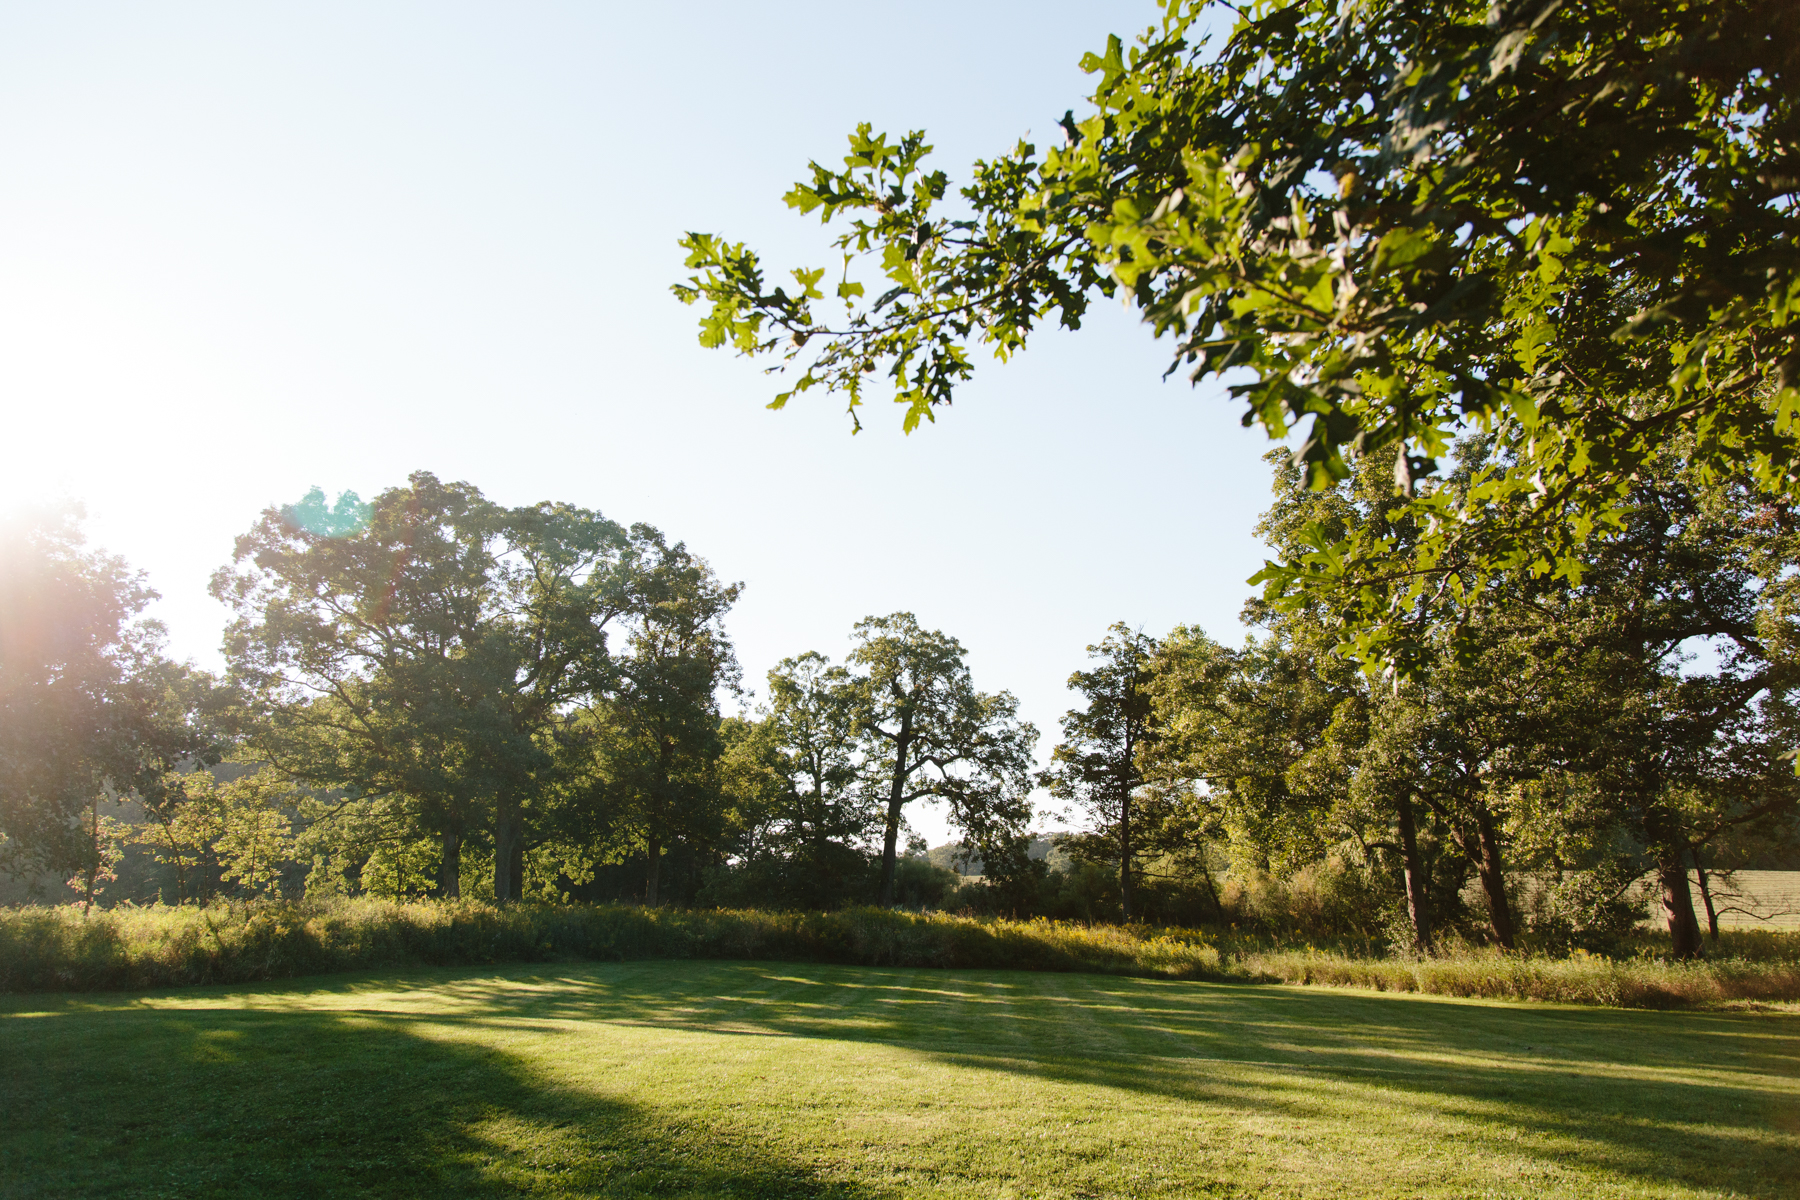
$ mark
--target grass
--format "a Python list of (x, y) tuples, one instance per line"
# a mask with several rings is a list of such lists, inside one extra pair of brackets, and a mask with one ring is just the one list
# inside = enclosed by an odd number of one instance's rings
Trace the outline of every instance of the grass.
[(665, 958), (806, 960), (878, 965), (1116, 971), (1193, 978), (1222, 971), (1219, 952), (1199, 934), (1042, 920), (1016, 921), (868, 908), (821, 912), (653, 909), (621, 904), (493, 904), (476, 901), (389, 901), (367, 898), (176, 907), (123, 907), (83, 914), (73, 906), (0, 909), (0, 992), (128, 989), (181, 984), (247, 982), (378, 967)]
[(75, 907), (0, 909), (0, 992), (125, 990), (182, 984), (257, 982), (337, 971), (503, 963), (651, 959), (762, 959), (884, 966), (1090, 971), (1184, 979), (1322, 984), (1432, 994), (1655, 1008), (1800, 1001), (1800, 933), (1731, 932), (1703, 962), (1669, 963), (1650, 941), (1620, 958), (1510, 954), (1463, 946), (1426, 959), (1384, 955), (1368, 947), (1300, 947), (1249, 934), (855, 909), (827, 913), (650, 909), (625, 905), (494, 905), (473, 901), (398, 902), (364, 899), (176, 908), (124, 906), (83, 916)]
[(1756, 932), (1722, 938), (1722, 954), (1690, 962), (1670, 961), (1650, 947), (1631, 957), (1612, 958), (1579, 952), (1565, 956), (1505, 952), (1489, 947), (1447, 947), (1434, 956), (1383, 956), (1312, 948), (1233, 946), (1222, 955), (1233, 973), (1245, 978), (1294, 984), (1367, 988), (1379, 991), (1658, 1009), (1728, 1007), (1746, 1002), (1791, 1004), (1800, 999), (1800, 938)]
[(1516, 1196), (1603, 1197), (1792, 1196), (1800, 1189), (1800, 1014), (1653, 1012), (1097, 975), (729, 962), (662, 961), (405, 972), (246, 988), (196, 988), (137, 995), (0, 997), (0, 1197), (681, 1197)]

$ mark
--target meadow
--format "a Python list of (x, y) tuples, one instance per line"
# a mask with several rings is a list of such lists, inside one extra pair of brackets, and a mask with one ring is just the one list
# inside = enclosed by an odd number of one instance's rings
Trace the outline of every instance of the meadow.
[(1670, 961), (1666, 937), (1645, 934), (1612, 954), (1503, 953), (1486, 947), (1445, 944), (1430, 958), (1391, 953), (1385, 947), (1343, 939), (1316, 944), (1232, 929), (1193, 930), (861, 908), (826, 912), (654, 909), (622, 904), (494, 904), (471, 900), (398, 902), (364, 897), (315, 901), (264, 901), (196, 906), (121, 906), (84, 915), (74, 906), (0, 908), (0, 992), (141, 989), (174, 985), (261, 982), (341, 971), (550, 962), (655, 959), (752, 959), (876, 966), (1086, 971), (1195, 980), (1321, 984), (1440, 995), (1661, 1008), (1800, 1002), (1800, 936), (1785, 932), (1729, 931), (1699, 961)]
[(0, 996), (0, 1197), (436, 1196), (659, 1197), (1539, 1196), (1778, 1197), (1800, 1190), (1800, 1013), (1761, 1011), (1658, 1012), (1094, 974), (669, 960), (406, 970), (272, 984), (117, 994)]

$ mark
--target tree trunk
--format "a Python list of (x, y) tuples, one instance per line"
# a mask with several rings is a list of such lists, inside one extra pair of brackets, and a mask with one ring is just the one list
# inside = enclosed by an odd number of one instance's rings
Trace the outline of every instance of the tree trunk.
[(1217, 917), (1222, 923), (1225, 919), (1225, 912), (1209, 868), (1202, 860), (1201, 871), (1201, 876), (1214, 912)]
[(93, 900), (100, 855), (98, 802), (97, 798), (90, 803), (90, 817), (89, 859), (85, 876), (83, 911), (84, 918), (91, 910)]
[(1427, 877), (1418, 848), (1414, 814), (1410, 799), (1402, 794), (1398, 800), (1399, 830), (1402, 850), (1403, 870), (1409, 918), (1413, 932), (1413, 944), (1415, 951), (1428, 954), (1433, 947), (1426, 885)]
[(441, 850), (437, 881), (434, 891), (437, 897), (445, 899), (455, 899), (460, 897), (460, 880), (462, 839), (460, 831), (446, 830), (441, 834)]
[(495, 831), (494, 887), (496, 900), (502, 903), (519, 899), (522, 895), (522, 815), (514, 803), (503, 801), (498, 807)]
[(1661, 902), (1671, 937), (1673, 954), (1680, 959), (1694, 958), (1701, 950), (1699, 927), (1693, 907), (1684, 855), (1678, 851), (1659, 860), (1658, 871), (1662, 893)]
[(1714, 943), (1719, 941), (1719, 930), (1717, 913), (1711, 894), (1707, 872), (1701, 863), (1697, 848), (1691, 848), (1690, 853), (1692, 857), (1698, 884), (1707, 918), (1708, 928), (1708, 939)]
[(903, 717), (900, 731), (895, 740), (896, 761), (891, 785), (884, 837), (882, 868), (878, 901), (879, 907), (890, 908), (895, 904), (895, 882), (897, 858), (897, 841), (908, 771), (906, 762), (910, 744), (910, 717)]
[(1478, 868), (1490, 915), (1490, 921), (1497, 944), (1511, 951), (1515, 946), (1515, 930), (1505, 890), (1502, 853), (1492, 814), (1485, 803), (1476, 804), (1476, 817), (1479, 846)]
[(659, 906), (659, 881), (661, 854), (661, 842), (654, 834), (648, 838), (646, 875), (645, 906), (653, 908)]
[(1121, 802), (1119, 831), (1120, 841), (1120, 877), (1123, 919), (1128, 924), (1134, 916), (1134, 880), (1132, 871), (1131, 850), (1132, 846), (1130, 796), (1128, 792)]
[(897, 840), (902, 806), (901, 793), (902, 781), (897, 777), (890, 798), (885, 827), (882, 864), (878, 902), (881, 907), (892, 907), (895, 901), (895, 883), (897, 860)]

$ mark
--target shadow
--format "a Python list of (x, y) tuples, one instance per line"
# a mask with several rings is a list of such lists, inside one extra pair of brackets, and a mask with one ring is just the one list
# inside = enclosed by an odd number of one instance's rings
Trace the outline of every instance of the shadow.
[(405, 1012), (307, 1011), (279, 1005), (165, 1007), (152, 998), (58, 999), (0, 1024), (0, 1197), (483, 1197), (542, 1193), (604, 1197), (826, 1197), (855, 1200), (883, 1193), (826, 1178), (729, 1129), (711, 1129), (550, 1077), (519, 1056), (443, 1034), (442, 1025)]
[[(1555, 1171), (1606, 1172), (1644, 1186), (1751, 1195), (1793, 1195), (1800, 1155), (1800, 1016), (1587, 1009), (1316, 989), (1190, 983), (1092, 975), (860, 968), (799, 964), (652, 961), (339, 978), (249, 990), (200, 988), (143, 997), (9, 997), (0, 1015), (0, 1197), (86, 1195), (497, 1195), (536, 1190), (590, 1196), (875, 1196), (772, 1149), (752, 1100), (741, 1119), (710, 1121), (698, 1101), (642, 1107), (558, 1069), (556, 1039), (615, 1027), (882, 1045), (968, 1073), (976, 1095), (981, 1073), (1141, 1096), (1142, 1122), (1203, 1120), (1211, 1128), (1267, 1128), (1286, 1154), (1270, 1171), (1304, 1158), (1392, 1171), (1392, 1146), (1420, 1143), (1419, 1183), (1491, 1162)], [(531, 1060), (495, 1048), (524, 1037), (541, 1039)], [(1024, 1117), (1007, 1114), (990, 1137), (1002, 1144)], [(127, 1165), (138, 1186), (108, 1183)]]
[[(435, 1003), (449, 996), (461, 1020), (504, 1027), (515, 1022), (604, 1022), (746, 1036), (817, 1038), (898, 1046), (958, 1067), (1134, 1092), (1221, 1111), (1270, 1115), (1325, 1127), (1452, 1118), (1460, 1146), (1497, 1155), (1604, 1170), (1647, 1183), (1753, 1194), (1795, 1194), (1800, 1170), (1800, 1015), (1668, 1012), (1489, 1002), (1330, 989), (1193, 983), (1095, 975), (838, 967), (809, 964), (641, 962), (508, 971), (487, 979), (445, 977), (430, 982)], [(360, 981), (345, 988), (383, 990), (396, 982)]]

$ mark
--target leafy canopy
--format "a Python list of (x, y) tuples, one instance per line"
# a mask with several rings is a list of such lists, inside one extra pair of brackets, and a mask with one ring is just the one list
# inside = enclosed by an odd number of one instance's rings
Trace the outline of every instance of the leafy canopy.
[[(884, 376), (911, 432), (972, 376), (975, 345), (1008, 358), (1043, 320), (1076, 329), (1095, 295), (1123, 297), (1175, 346), (1171, 372), (1224, 377), (1252, 423), (1279, 437), (1307, 426), (1296, 456), (1316, 488), (1348, 477), (1354, 457), (1383, 452), (1426, 533), (1407, 547), (1369, 531), (1333, 540), (1322, 532), (1259, 576), (1274, 597), (1327, 593), (1352, 626), (1350, 644), (1362, 658), (1410, 666), (1410, 622), (1434, 601), (1473, 591), (1496, 570), (1579, 577), (1584, 542), (1615, 526), (1632, 475), (1678, 435), (1708, 475), (1752, 477), (1764, 491), (1794, 495), (1800, 462), (1800, 275), (1796, 87), (1800, 9), (1785, 0), (1298, 0), (1260, 0), (1241, 10), (1166, 0), (1163, 19), (1128, 50), (1116, 37), (1082, 64), (1097, 80), (1087, 117), (1064, 116), (1065, 144), (1042, 150), (1029, 142), (981, 163), (955, 197), (918, 131), (894, 140), (860, 125), (840, 171), (816, 163), (786, 202), (837, 227), (842, 271), (794, 270), (795, 287), (771, 286), (754, 251), (707, 233), (685, 237), (691, 276), (674, 293), (705, 308), (700, 340), (799, 372), (773, 406), (816, 386), (845, 395), (854, 422), (872, 378)], [(1492, 435), (1497, 451), (1479, 477), (1453, 495), (1426, 484), (1454, 438), (1475, 429)]]
[(212, 593), (237, 611), (224, 646), (232, 677), (245, 696), (251, 750), (287, 778), (316, 787), (348, 789), (355, 797), (406, 796), (424, 828), (458, 836), (484, 828), (495, 838), (496, 895), (516, 899), (520, 881), (514, 868), (546, 796), (566, 765), (555, 737), (572, 708), (613, 687), (617, 671), (607, 635), (643, 606), (640, 562), (661, 543), (654, 529), (626, 530), (595, 512), (555, 502), (509, 509), (490, 502), (476, 488), (418, 472), (362, 509), (355, 531), (296, 525), (293, 509), (269, 509), (236, 546), (234, 565), (214, 575)]
[(87, 870), (90, 898), (96, 873), (105, 874), (104, 823), (94, 806), (100, 799), (135, 798), (154, 810), (170, 801), (169, 776), (179, 766), (217, 762), (219, 755), (208, 719), (215, 700), (210, 677), (163, 656), (164, 627), (140, 614), (158, 594), (120, 558), (85, 549), (79, 510), (37, 512), (0, 525), (0, 863), (55, 870)]
[(880, 904), (893, 904), (897, 843), (904, 805), (923, 798), (945, 802), (950, 820), (985, 857), (999, 862), (1017, 850), (1030, 817), (1031, 760), (1038, 734), (1034, 726), (1018, 718), (1016, 698), (1008, 692), (985, 693), (975, 690), (962, 643), (940, 631), (923, 629), (911, 612), (862, 619), (852, 630), (856, 645), (848, 658), (855, 673), (850, 698), (866, 783), (886, 800)]

